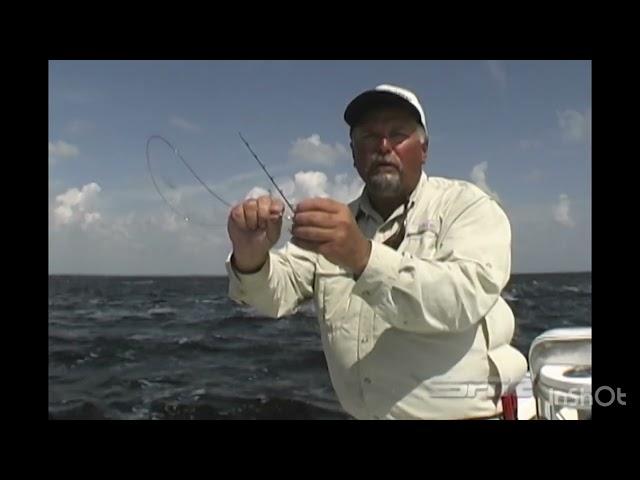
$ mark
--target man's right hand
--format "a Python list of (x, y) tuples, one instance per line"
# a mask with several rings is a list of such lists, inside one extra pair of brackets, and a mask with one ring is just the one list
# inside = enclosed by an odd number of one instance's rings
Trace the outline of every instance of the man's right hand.
[(228, 217), (228, 233), (233, 246), (232, 264), (239, 272), (248, 273), (257, 271), (263, 266), (267, 259), (269, 250), (276, 244), (280, 237), (284, 210), (284, 204), (279, 200), (266, 195), (255, 199), (249, 199), (233, 207)]

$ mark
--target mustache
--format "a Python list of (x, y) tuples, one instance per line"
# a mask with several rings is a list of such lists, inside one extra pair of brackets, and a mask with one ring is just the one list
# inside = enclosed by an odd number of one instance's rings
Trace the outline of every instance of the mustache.
[(399, 171), (401, 170), (400, 165), (390, 156), (383, 156), (377, 155), (371, 158), (371, 163), (368, 169), (368, 173), (370, 173), (380, 166), (392, 166)]

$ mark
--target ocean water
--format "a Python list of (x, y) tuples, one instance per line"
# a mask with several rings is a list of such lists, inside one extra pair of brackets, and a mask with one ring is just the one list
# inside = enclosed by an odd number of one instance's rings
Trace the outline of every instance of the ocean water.
[[(237, 304), (227, 299), (227, 277), (129, 277), (49, 276), (49, 417), (56, 419), (350, 419), (338, 403), (331, 385), (321, 344), (313, 304), (307, 304), (296, 314), (278, 320), (260, 316), (250, 308)], [(514, 275), (502, 295), (514, 310), (517, 325), (513, 345), (526, 355), (532, 339), (549, 328), (591, 325), (591, 273)]]

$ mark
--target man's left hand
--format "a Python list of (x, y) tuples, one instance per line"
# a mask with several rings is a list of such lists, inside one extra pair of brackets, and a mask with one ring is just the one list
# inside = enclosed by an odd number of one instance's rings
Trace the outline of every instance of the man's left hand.
[(297, 205), (291, 231), (293, 237), (291, 242), (302, 248), (321, 254), (331, 262), (360, 275), (368, 263), (371, 250), (370, 241), (363, 235), (347, 205), (325, 198), (314, 198), (302, 201)]

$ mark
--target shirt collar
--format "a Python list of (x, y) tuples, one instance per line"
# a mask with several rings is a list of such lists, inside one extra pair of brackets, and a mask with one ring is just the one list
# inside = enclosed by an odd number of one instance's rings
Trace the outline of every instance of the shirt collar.
[[(361, 195), (358, 200), (356, 211), (356, 221), (365, 216), (368, 216), (380, 224), (392, 221), (404, 211), (404, 205), (400, 205), (389, 217), (386, 221), (382, 219), (381, 215), (375, 210), (371, 204), (365, 187)], [(409, 196), (409, 207), (415, 204), (422, 196), (427, 188), (428, 178), (425, 172), (423, 170), (418, 183)]]

